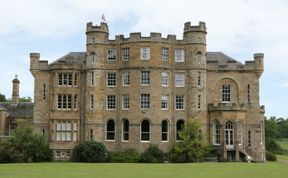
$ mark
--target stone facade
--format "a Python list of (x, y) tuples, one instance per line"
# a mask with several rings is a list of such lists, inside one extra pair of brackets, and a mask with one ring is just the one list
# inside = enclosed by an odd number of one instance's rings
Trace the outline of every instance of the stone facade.
[(259, 78), (263, 71), (263, 53), (254, 54), (254, 60), (242, 64), (220, 52), (206, 52), (206, 26), (204, 22), (200, 22), (197, 26), (192, 26), (189, 22), (184, 25), (183, 40), (177, 40), (175, 35), (169, 35), (164, 39), (160, 33), (151, 33), (149, 37), (142, 37), (140, 33), (131, 33), (127, 39), (122, 35), (117, 35), (113, 41), (109, 39), (108, 25), (103, 22), (98, 26), (89, 22), (86, 29), (86, 52), (71, 52), (50, 64), (46, 61), (41, 61), (39, 53), (30, 53), (30, 70), (34, 77), (35, 86), (34, 91), (34, 124), (38, 131), (49, 135), (50, 148), (54, 150), (54, 159), (68, 159), (73, 148), (81, 142), (91, 139), (103, 142), (109, 150), (114, 151), (132, 147), (142, 153), (151, 144), (158, 144), (161, 149), (167, 151), (171, 150), (171, 145), (177, 141), (177, 131), (189, 119), (198, 119), (201, 124), (201, 131), (213, 145), (217, 147), (222, 159), (238, 160), (244, 156), (249, 155), (256, 161), (265, 161), (263, 122), (264, 107), (259, 107)]

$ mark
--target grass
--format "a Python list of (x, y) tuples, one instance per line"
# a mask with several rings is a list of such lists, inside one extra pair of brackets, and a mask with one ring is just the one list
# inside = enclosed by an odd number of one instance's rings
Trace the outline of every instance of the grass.
[(283, 149), (287, 149), (288, 151), (288, 138), (283, 138), (285, 139), (276, 140), (276, 141)]
[(0, 164), (0, 177), (3, 178), (64, 178), (80, 178), (78, 177), (87, 178), (105, 178), (128, 178), (133, 177), (142, 178), (170, 178), (174, 177), (179, 178), (183, 177), (196, 178), (244, 178), (269, 178), (273, 177), (277, 178), (288, 177), (288, 164), (281, 162), (270, 162), (266, 163), (253, 164), (245, 163), (203, 163), (181, 164), (115, 164), (110, 163), (100, 164), (78, 163), (42, 163), (20, 164)]

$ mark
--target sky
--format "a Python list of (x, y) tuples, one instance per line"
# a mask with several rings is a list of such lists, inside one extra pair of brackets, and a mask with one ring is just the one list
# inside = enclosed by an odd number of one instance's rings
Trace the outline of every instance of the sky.
[(150, 32), (161, 32), (164, 37), (169, 34), (176, 34), (178, 39), (182, 39), (184, 23), (189, 21), (196, 26), (200, 20), (206, 22), (207, 30), (207, 51), (220, 51), (243, 63), (247, 60), (253, 60), (253, 53), (263, 52), (265, 56), (264, 62), (265, 70), (260, 79), (260, 103), (266, 107), (265, 116), (288, 117), (288, 107), (286, 106), (288, 98), (288, 1), (284, 0), (199, 0), (81, 0), (0, 0), (0, 93), (5, 94), (8, 99), (12, 94), (12, 81), (16, 73), (20, 81), (20, 96), (29, 96), (33, 98), (34, 85), (32, 76), (29, 70), (29, 53), (36, 52), (41, 53), (41, 59), (51, 62), (63, 56), (69, 52), (85, 51), (85, 33), (86, 23), (100, 24), (103, 13), (109, 26), (110, 39), (114, 39), (115, 35), (122, 34), (128, 37), (130, 32), (142, 32), (142, 36), (149, 36)]

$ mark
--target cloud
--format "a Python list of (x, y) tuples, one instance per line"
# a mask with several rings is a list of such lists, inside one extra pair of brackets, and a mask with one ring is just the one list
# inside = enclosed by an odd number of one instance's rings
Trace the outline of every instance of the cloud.
[[(284, 86), (287, 86), (288, 66), (288, 52), (287, 48), (288, 34), (288, 21), (284, 19), (288, 14), (288, 2), (284, 0), (216, 0), (157, 0), (75, 0), (51, 0), (47, 1), (31, 0), (2, 0), (0, 8), (0, 56), (1, 64), (8, 67), (0, 71), (0, 92), (10, 90), (10, 78), (14, 76), (15, 70), (21, 71), (21, 74), (31, 78), (27, 66), (29, 52), (40, 52), (43, 59), (54, 60), (64, 55), (70, 51), (85, 51), (85, 33), (86, 23), (92, 20), (94, 24), (99, 24), (102, 14), (105, 14), (109, 27), (111, 39), (118, 34), (124, 34), (127, 38), (130, 32), (141, 32), (146, 36), (153, 32), (161, 32), (163, 37), (169, 34), (176, 34), (178, 39), (182, 39), (183, 24), (188, 21), (192, 21), (192, 24), (197, 25), (199, 21), (205, 21), (207, 26), (207, 50), (212, 51), (222, 51), (242, 62), (253, 59), (253, 53), (260, 52), (265, 52), (265, 72), (262, 78), (264, 84), (269, 85), (269, 75), (277, 76)], [(27, 85), (25, 90), (33, 95), (32, 87)], [(276, 102), (269, 99), (269, 103)]]

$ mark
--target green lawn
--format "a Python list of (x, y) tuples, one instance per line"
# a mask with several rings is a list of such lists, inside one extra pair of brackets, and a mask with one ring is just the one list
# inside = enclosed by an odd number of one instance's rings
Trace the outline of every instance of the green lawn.
[(14, 164), (0, 164), (0, 177), (3, 178), (63, 178), (77, 178), (97, 178), (101, 177), (110, 178), (142, 178), (150, 178), (152, 177), (159, 178), (163, 177), (168, 178), (179, 178), (183, 177), (188, 178), (230, 178), (284, 178), (288, 177), (288, 163), (276, 162), (273, 163), (270, 162), (266, 163), (257, 163), (259, 164), (251, 163), (205, 163), (183, 164), (109, 164), (111, 163), (103, 164), (73, 163), (48, 163)]
[(284, 139), (276, 140), (276, 141), (283, 149), (287, 149), (288, 151), (288, 138), (286, 138)]

